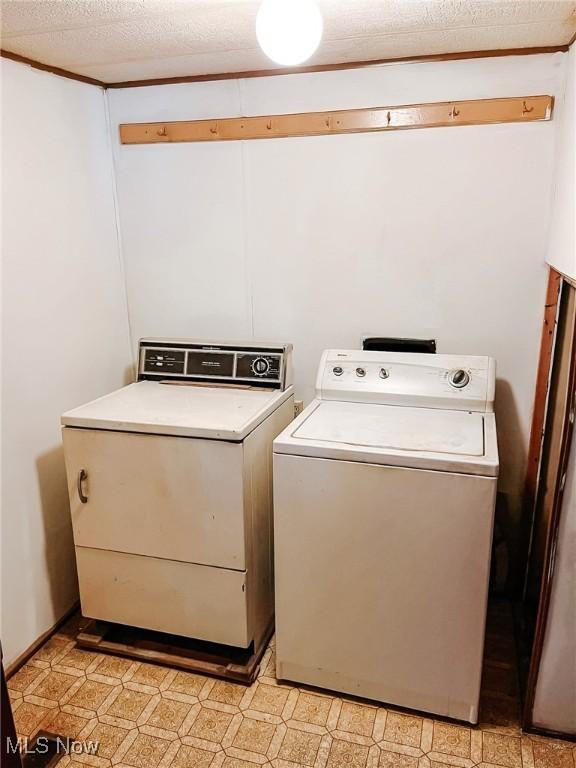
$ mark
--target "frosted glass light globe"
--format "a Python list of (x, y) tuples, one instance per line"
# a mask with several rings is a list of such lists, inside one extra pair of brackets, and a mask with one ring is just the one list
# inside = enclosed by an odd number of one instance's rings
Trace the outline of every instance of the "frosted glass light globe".
[(281, 65), (295, 65), (303, 63), (316, 51), (322, 37), (323, 23), (322, 16), (314, 0), (263, 0), (258, 11), (256, 22), (256, 35), (261, 48), (270, 59)]

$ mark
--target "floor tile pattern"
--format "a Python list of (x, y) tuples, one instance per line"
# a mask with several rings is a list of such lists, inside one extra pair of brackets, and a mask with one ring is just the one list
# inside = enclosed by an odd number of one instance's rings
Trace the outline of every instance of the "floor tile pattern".
[(511, 612), (505, 603), (490, 607), (483, 686), (481, 725), (476, 728), (278, 682), (275, 677), (273, 640), (264, 657), (258, 681), (249, 687), (162, 667), (76, 649), (73, 640), (78, 620), (73, 620), (48, 642), (8, 682), (18, 734), (30, 738), (40, 729), (99, 744), (96, 754), (76, 754), (65, 757), (58, 766), (105, 768), (252, 768), (267, 766), (278, 768), (432, 768), (576, 768), (576, 745), (566, 742), (521, 734), (519, 722)]

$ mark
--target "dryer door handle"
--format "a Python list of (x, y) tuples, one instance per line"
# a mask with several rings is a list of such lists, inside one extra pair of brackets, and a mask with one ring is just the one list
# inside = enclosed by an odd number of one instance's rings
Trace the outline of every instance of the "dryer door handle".
[(86, 504), (88, 500), (88, 496), (84, 494), (82, 484), (87, 478), (87, 473), (85, 469), (81, 469), (78, 474), (77, 481), (77, 488), (78, 496), (82, 504)]

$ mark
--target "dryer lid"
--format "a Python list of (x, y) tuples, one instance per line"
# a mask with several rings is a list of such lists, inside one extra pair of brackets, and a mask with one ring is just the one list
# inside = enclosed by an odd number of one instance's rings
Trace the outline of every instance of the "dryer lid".
[(63, 414), (61, 422), (64, 426), (189, 437), (196, 437), (234, 441), (241, 441), (282, 403), (294, 394), (291, 386), (282, 391), (208, 385), (194, 385), (140, 381)]

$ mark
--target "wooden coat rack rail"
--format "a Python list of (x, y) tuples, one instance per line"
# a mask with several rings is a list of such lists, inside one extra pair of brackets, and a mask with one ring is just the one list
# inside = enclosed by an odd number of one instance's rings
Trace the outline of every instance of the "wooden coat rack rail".
[(546, 95), (458, 101), (335, 111), (187, 121), (123, 124), (119, 125), (121, 144), (139, 144), (218, 141), (314, 136), (422, 128), (541, 121), (551, 119), (553, 104), (553, 97)]

